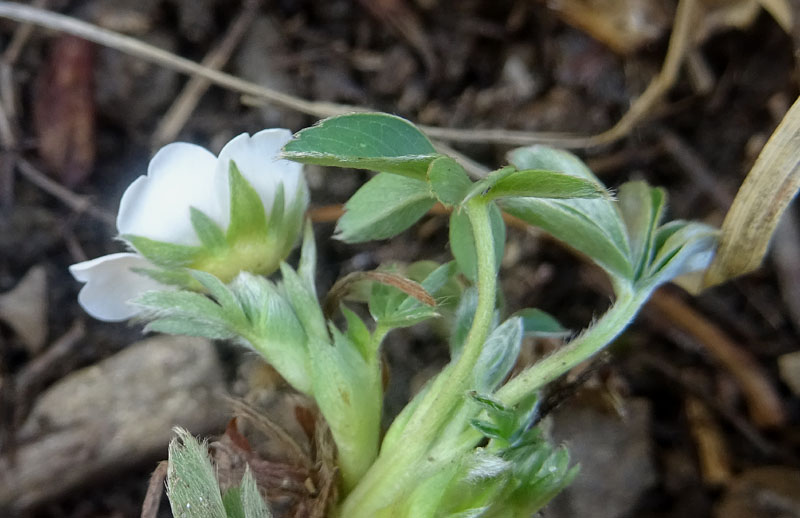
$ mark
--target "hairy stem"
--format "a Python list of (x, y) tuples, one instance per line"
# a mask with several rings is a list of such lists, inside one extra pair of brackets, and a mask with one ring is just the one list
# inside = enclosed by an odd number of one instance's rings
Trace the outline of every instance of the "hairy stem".
[[(383, 448), (377, 460), (342, 505), (340, 516), (349, 518), (370, 517), (375, 515), (378, 509), (391, 504), (414, 484), (425, 470), (425, 463), (435, 461), (425, 457), (429, 449), (439, 438), (440, 433), (470, 385), (477, 360), (489, 333), (495, 307), (496, 293), (496, 274), (494, 248), (489, 216), (489, 203), (480, 197), (469, 201), (466, 208), (471, 223), (476, 246), (478, 267), (478, 304), (473, 322), (460, 355), (439, 374), (415, 411), (400, 432), (400, 438)], [(390, 428), (387, 436), (393, 433)]]
[(528, 395), (554, 380), (601, 351), (627, 327), (649, 296), (651, 290), (643, 290), (639, 292), (622, 291), (618, 294), (618, 298), (613, 305), (599, 320), (570, 342), (550, 355), (537, 362), (512, 379), (496, 393), (497, 398), (507, 405), (515, 405)]

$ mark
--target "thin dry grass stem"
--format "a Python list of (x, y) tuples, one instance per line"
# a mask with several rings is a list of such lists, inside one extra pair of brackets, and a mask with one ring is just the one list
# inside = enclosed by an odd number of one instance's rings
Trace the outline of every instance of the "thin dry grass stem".
[(110, 226), (114, 226), (116, 219), (114, 215), (93, 205), (88, 197), (77, 194), (51, 179), (46, 175), (40, 171), (31, 163), (21, 157), (17, 157), (17, 170), (29, 181), (46, 192), (57, 198), (72, 210), (79, 213), (85, 213), (94, 218)]
[[(195, 75), (186, 84), (158, 125), (151, 140), (152, 148), (158, 148), (174, 140), (186, 123), (204, 94), (211, 84), (209, 79)], [(247, 0), (235, 18), (231, 23), (222, 39), (204, 58), (201, 65), (212, 70), (218, 70), (224, 67), (255, 19), (257, 11), (261, 4), (261, 0)]]
[[(24, 23), (31, 23), (54, 30), (69, 33), (174, 70), (205, 79), (210, 82), (254, 98), (316, 117), (327, 117), (355, 111), (363, 111), (364, 107), (333, 103), (311, 101), (261, 86), (181, 57), (131, 37), (107, 30), (68, 16), (10, 2), (0, 1), (0, 16)], [(691, 44), (691, 31), (696, 13), (696, 0), (680, 0), (666, 58), (662, 70), (619, 122), (607, 131), (596, 135), (586, 136), (552, 132), (532, 132), (498, 129), (463, 129), (428, 126), (420, 126), (431, 138), (452, 142), (480, 142), (513, 145), (545, 144), (571, 149), (594, 147), (606, 145), (626, 136), (648, 113), (675, 81), (679, 69)]]

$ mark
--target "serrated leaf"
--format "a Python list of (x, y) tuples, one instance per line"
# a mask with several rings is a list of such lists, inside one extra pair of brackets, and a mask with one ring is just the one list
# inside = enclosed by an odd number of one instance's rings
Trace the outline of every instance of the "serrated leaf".
[(619, 190), (618, 204), (627, 229), (631, 254), (631, 263), (634, 267), (636, 279), (640, 276), (654, 255), (653, 243), (655, 234), (661, 218), (665, 202), (665, 193), (663, 189), (650, 187), (645, 181), (633, 181), (624, 183)]
[[(558, 239), (587, 255), (614, 277), (629, 281), (633, 280), (633, 270), (625, 227), (620, 213), (614, 202), (608, 199), (586, 199), (552, 200), (532, 198), (510, 198), (501, 200), (502, 207), (511, 214), (546, 231)], [(509, 153), (509, 161), (520, 169), (541, 169), (554, 171), (585, 178), (596, 183), (599, 188), (605, 188), (580, 160), (570, 153), (541, 146), (532, 146), (516, 149)]]
[(383, 113), (355, 113), (325, 119), (313, 126), (299, 132), (283, 149), (282, 156), (292, 161), (328, 166), (347, 167), (392, 173), (424, 180), (429, 164), (439, 155), (427, 137), (411, 123), (404, 119)]
[(443, 156), (433, 161), (430, 165), (427, 174), (431, 189), (441, 203), (447, 206), (459, 205), (465, 197), (472, 186), (472, 182), (469, 178), (465, 170), (453, 159), (447, 156)]
[[(474, 282), (477, 280), (477, 254), (472, 225), (467, 214), (466, 210), (452, 212), (450, 219), (450, 242), (451, 250), (461, 272), (470, 280)], [(502, 218), (502, 214), (495, 204), (491, 203), (489, 207), (490, 222), (495, 254), (495, 267), (499, 272), (504, 250), (506, 233), (505, 224)]]
[(524, 336), (528, 336), (546, 338), (560, 338), (570, 335), (570, 330), (565, 328), (551, 315), (539, 309), (533, 308), (527, 308), (516, 312), (511, 316), (516, 316), (522, 318)]
[(220, 518), (226, 515), (214, 469), (210, 461), (205, 445), (200, 443), (184, 429), (176, 428), (175, 431), (178, 437), (170, 442), (169, 449), (169, 465), (167, 475), (167, 492), (173, 514), (176, 518)]
[(211, 250), (218, 250), (223, 248), (227, 245), (224, 232), (217, 224), (217, 223), (201, 211), (193, 207), (190, 207), (190, 218), (193, 227), (204, 247)]
[(120, 237), (131, 244), (135, 250), (156, 265), (169, 268), (174, 267), (181, 267), (189, 265), (203, 253), (203, 249), (199, 247), (180, 245), (159, 241), (140, 236), (125, 234)]
[(418, 221), (435, 203), (426, 182), (381, 172), (365, 184), (355, 193), (345, 205), (346, 212), (339, 220), (337, 227), (337, 238), (350, 243), (390, 238), (405, 230)]
[(267, 220), (264, 205), (258, 193), (244, 177), (233, 160), (231, 160), (229, 166), (230, 210), (230, 221), (227, 231), (226, 237), (229, 242), (235, 242), (245, 236), (264, 236), (267, 232)]
[(553, 171), (531, 169), (512, 172), (498, 179), (485, 195), (491, 199), (510, 197), (529, 197), (559, 199), (584, 198), (584, 199), (608, 197), (607, 192), (595, 182), (585, 178)]
[(476, 363), (474, 387), (478, 392), (491, 392), (509, 373), (513, 367), (519, 355), (522, 338), (522, 319), (518, 317), (512, 317), (492, 331), (482, 349), (479, 358)]

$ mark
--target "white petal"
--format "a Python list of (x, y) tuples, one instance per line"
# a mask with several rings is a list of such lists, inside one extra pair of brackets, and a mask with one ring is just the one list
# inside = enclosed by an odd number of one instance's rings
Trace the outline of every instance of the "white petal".
[(167, 288), (149, 277), (132, 271), (131, 268), (150, 268), (154, 266), (141, 256), (133, 253), (116, 253), (72, 265), (68, 268), (75, 279), (86, 284), (79, 293), (78, 301), (87, 313), (97, 319), (107, 321), (124, 321), (134, 316), (140, 311), (128, 302), (147, 291)]
[(123, 195), (117, 219), (117, 227), (120, 234), (132, 234), (170, 243), (188, 245), (201, 244), (190, 222), (190, 206), (202, 211), (222, 225), (219, 197), (214, 191), (214, 175), (216, 159), (213, 154), (200, 146), (184, 143), (173, 143), (160, 149), (150, 162), (147, 176), (141, 176), (130, 185)]
[(301, 164), (276, 158), (281, 149), (291, 138), (291, 131), (284, 129), (265, 129), (251, 136), (246, 133), (239, 135), (226, 144), (220, 152), (215, 177), (220, 204), (226, 207), (225, 228), (229, 219), (229, 164), (232, 159), (242, 174), (259, 194), (268, 215), (272, 207), (277, 185), (283, 182), (287, 208), (294, 201), (294, 197), (300, 188), (303, 196), (308, 197)]

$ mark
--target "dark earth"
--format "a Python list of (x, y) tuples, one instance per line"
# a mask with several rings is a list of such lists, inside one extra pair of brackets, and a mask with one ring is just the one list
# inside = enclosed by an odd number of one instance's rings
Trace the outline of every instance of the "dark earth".
[[(189, 78), (167, 67), (38, 27), (25, 36), (16, 22), (0, 19), (0, 123), (0, 325), (0, 487), (30, 471), (53, 475), (36, 483), (54, 490), (21, 506), (25, 491), (0, 499), (0, 516), (78, 518), (139, 516), (152, 470), (165, 455), (171, 421), (154, 447), (144, 436), (103, 466), (76, 453), (74, 444), (57, 445), (51, 465), (25, 466), (25, 448), (37, 448), (41, 435), (26, 433), (40, 397), (83, 369), (116, 355), (143, 338), (140, 326), (92, 321), (77, 304), (79, 285), (66, 270), (71, 263), (122, 250), (112, 222), (123, 190), (145, 170), (154, 150), (172, 139), (199, 143), (216, 152), (234, 135), (273, 126), (300, 130), (319, 119), (284, 107), (262, 104), (219, 85), (206, 89), (171, 133), (156, 133)], [(464, 0), (266, 0), (262, 2), (210, 0), (39, 0), (31, 3), (123, 33), (195, 61), (230, 47), (217, 66), (235, 76), (309, 100), (349, 104), (397, 114), (420, 124), (469, 129), (498, 128), (594, 135), (618, 121), (661, 69), (667, 50), (677, 2), (653, 0), (492, 1)], [(665, 286), (605, 356), (549, 391), (554, 438), (565, 441), (584, 468), (570, 492), (542, 513), (547, 517), (800, 517), (800, 363), (788, 355), (800, 349), (800, 230), (796, 208), (790, 207), (761, 270), (693, 297), (675, 286)], [(718, 225), (765, 142), (798, 95), (800, 6), (786, 2), (795, 24), (784, 27), (754, 0), (699, 0), (685, 65), (661, 100), (647, 109), (642, 121), (613, 144), (575, 150), (612, 189), (628, 179), (644, 179), (669, 191), (669, 218), (695, 219)], [(512, 227), (501, 276), (508, 308), (538, 307), (558, 317), (565, 326), (578, 331), (609, 306), (608, 286), (600, 270), (544, 235)], [(368, 173), (307, 168), (320, 255), (319, 288), (323, 294), (339, 276), (385, 263), (428, 259), (448, 261), (446, 216), (433, 213), (394, 240), (353, 246), (332, 240), (332, 213), (369, 177)], [(385, 347), (390, 372), (387, 411), (397, 413), (414, 389), (447, 362), (447, 350), (432, 324), (393, 334)], [(223, 389), (239, 398), (284, 390), (252, 356), (227, 344), (212, 349)], [(79, 390), (64, 396), (85, 413), (87, 445), (111, 440), (101, 423), (138, 396), (121, 383), (110, 384), (120, 397), (82, 401)], [(502, 165), (510, 144), (450, 143), (456, 150), (492, 168)], [(233, 410), (225, 401), (195, 417), (194, 434), (221, 435)], [(602, 31), (606, 17), (640, 16), (635, 31), (623, 24)], [(557, 346), (557, 342), (530, 344), (529, 358)], [(131, 438), (151, 433), (142, 425), (127, 421)], [(165, 498), (157, 516), (171, 516)]]

